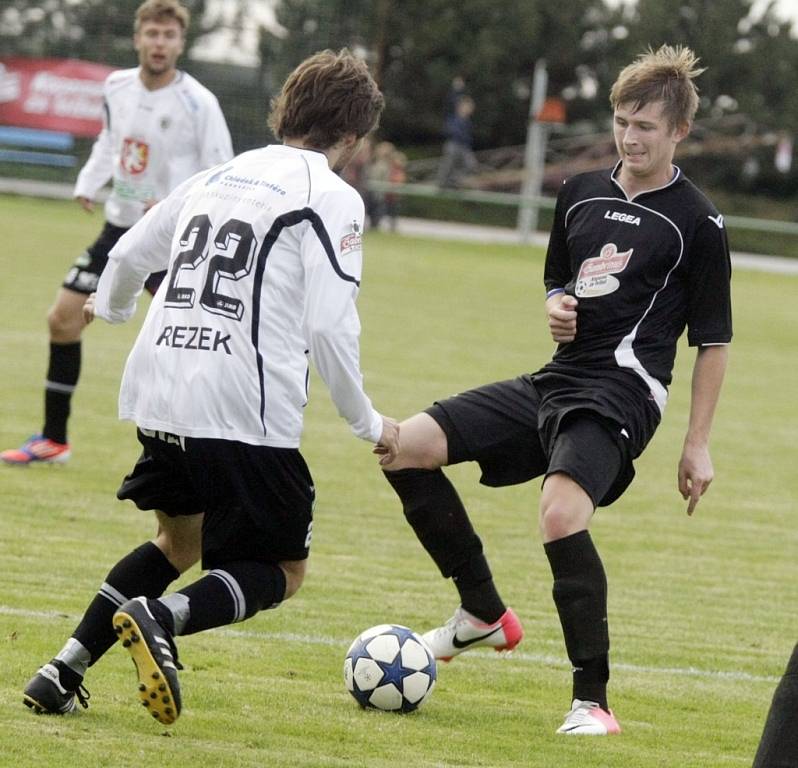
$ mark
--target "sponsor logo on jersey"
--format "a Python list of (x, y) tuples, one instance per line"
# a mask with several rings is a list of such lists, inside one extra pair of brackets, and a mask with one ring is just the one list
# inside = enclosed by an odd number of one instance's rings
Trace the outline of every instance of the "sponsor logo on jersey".
[(113, 181), (114, 194), (121, 199), (126, 200), (144, 202), (156, 199), (156, 191), (152, 184), (145, 183), (142, 179), (138, 178), (126, 180), (115, 177)]
[(343, 256), (354, 251), (358, 251), (362, 249), (362, 234), (358, 225), (357, 222), (353, 222), (353, 232), (345, 234), (340, 241), (340, 255)]
[(602, 247), (599, 256), (586, 259), (581, 266), (576, 280), (575, 293), (577, 297), (594, 297), (607, 295), (617, 290), (620, 285), (619, 279), (613, 276), (623, 271), (627, 266), (633, 252), (632, 248), (620, 253), (615, 243), (608, 243)]
[(641, 218), (632, 214), (607, 210), (604, 216), (605, 219), (617, 221), (624, 223), (640, 226)]
[(221, 170), (208, 179), (206, 185), (219, 181), (221, 185), (230, 188), (242, 190), (248, 190), (252, 188), (265, 189), (283, 196), (287, 194), (285, 189), (278, 184), (262, 178), (250, 177), (227, 173), (226, 172), (235, 166), (230, 165)]
[(720, 213), (716, 218), (708, 214), (708, 218), (720, 229), (724, 229), (724, 221), (723, 217)]
[(131, 174), (138, 174), (143, 172), (147, 167), (149, 156), (149, 144), (128, 137), (124, 139), (120, 160), (120, 164), (124, 171)]
[(160, 120), (160, 126), (162, 130), (167, 130), (171, 126), (172, 122), (170, 116), (163, 116)]
[(223, 168), (210, 176), (206, 182), (205, 186), (207, 186), (216, 182), (228, 171), (234, 166), (228, 165)]

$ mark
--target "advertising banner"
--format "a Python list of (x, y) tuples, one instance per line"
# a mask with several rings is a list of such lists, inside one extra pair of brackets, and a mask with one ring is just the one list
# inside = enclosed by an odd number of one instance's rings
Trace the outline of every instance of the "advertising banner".
[(94, 137), (101, 131), (103, 111), (102, 83), (114, 69), (104, 65), (78, 60), (40, 59), (0, 57), (0, 125), (15, 126), (64, 132), (83, 137)]

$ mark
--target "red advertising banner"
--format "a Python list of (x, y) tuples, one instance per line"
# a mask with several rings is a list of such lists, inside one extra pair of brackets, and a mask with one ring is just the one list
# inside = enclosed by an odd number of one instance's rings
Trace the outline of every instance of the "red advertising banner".
[(104, 65), (77, 60), (6, 58), (0, 57), (0, 125), (43, 129), (70, 133), (76, 136), (94, 137), (101, 131), (103, 110), (102, 83), (114, 69)]

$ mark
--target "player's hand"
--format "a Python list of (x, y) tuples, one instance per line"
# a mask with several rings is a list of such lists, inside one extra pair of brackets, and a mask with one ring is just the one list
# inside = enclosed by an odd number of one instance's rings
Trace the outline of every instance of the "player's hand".
[(549, 298), (546, 302), (549, 329), (554, 341), (558, 343), (567, 343), (573, 341), (576, 335), (577, 325), (577, 311), (578, 302), (576, 298), (567, 294), (559, 293)]
[(373, 453), (379, 456), (379, 464), (383, 466), (390, 463), (397, 457), (400, 448), (399, 437), (399, 425), (397, 421), (389, 417), (383, 416), (383, 427), (381, 436), (379, 442), (373, 447)]
[(95, 303), (96, 293), (91, 293), (86, 300), (82, 309), (84, 321), (87, 325), (93, 321), (95, 317)]
[(714, 470), (707, 445), (694, 445), (686, 443), (684, 447), (678, 468), (678, 487), (683, 499), (688, 500), (687, 515), (692, 515), (698, 502), (711, 483), (714, 477)]
[(75, 199), (84, 210), (90, 214), (94, 212), (94, 204), (92, 200), (84, 196), (77, 196)]

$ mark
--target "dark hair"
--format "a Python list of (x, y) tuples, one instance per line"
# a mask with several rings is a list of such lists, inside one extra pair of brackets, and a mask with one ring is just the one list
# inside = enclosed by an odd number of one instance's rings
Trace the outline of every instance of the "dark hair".
[(323, 150), (335, 145), (344, 135), (352, 133), (359, 138), (365, 136), (376, 127), (384, 105), (384, 99), (365, 62), (345, 48), (337, 53), (329, 50), (318, 52), (301, 63), (288, 77), (279, 94), (272, 102), (268, 125), (278, 139), (302, 138), (308, 146)]
[(699, 60), (688, 47), (664, 45), (654, 52), (651, 48), (622, 70), (611, 90), (610, 101), (613, 108), (626, 103), (633, 104), (635, 111), (654, 101), (664, 101), (663, 114), (672, 128), (691, 123), (698, 106), (697, 89), (692, 80), (706, 70), (697, 66)]
[(138, 8), (135, 16), (134, 31), (138, 33), (142, 23), (151, 21), (162, 22), (175, 19), (180, 25), (184, 34), (187, 30), (190, 19), (190, 11), (176, 0), (145, 0)]

